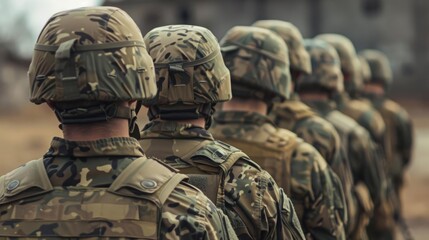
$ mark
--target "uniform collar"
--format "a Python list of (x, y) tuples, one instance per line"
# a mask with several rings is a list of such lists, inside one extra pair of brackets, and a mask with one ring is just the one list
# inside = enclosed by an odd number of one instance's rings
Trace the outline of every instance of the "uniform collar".
[(133, 138), (129, 137), (117, 137), (101, 139), (93, 141), (71, 141), (63, 139), (58, 137), (54, 137), (51, 143), (50, 150), (44, 155), (47, 157), (61, 156), (68, 157), (95, 157), (118, 156), (132, 156), (139, 157), (144, 156), (143, 150), (137, 140)]
[(214, 140), (213, 136), (205, 129), (201, 127), (188, 123), (179, 123), (174, 121), (170, 121), (154, 120), (146, 125), (141, 133), (141, 139), (156, 138), (167, 138), (165, 139), (178, 138), (183, 139), (196, 138)]

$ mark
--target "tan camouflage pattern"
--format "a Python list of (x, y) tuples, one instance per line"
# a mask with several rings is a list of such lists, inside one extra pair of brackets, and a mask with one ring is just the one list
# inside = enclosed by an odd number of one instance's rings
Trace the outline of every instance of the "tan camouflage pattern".
[(363, 86), (363, 81), (359, 64), (357, 57), (356, 51), (354, 47), (352, 42), (346, 37), (342, 35), (338, 34), (322, 34), (315, 37), (316, 39), (320, 39), (325, 41), (331, 45), (335, 48), (340, 58), (341, 64), (341, 68), (343, 73), (344, 79), (344, 84), (345, 90), (351, 94), (362, 90)]
[(290, 69), (301, 72), (307, 74), (311, 74), (311, 65), (310, 58), (308, 53), (305, 49), (303, 43), (303, 38), (300, 32), (296, 26), (289, 22), (278, 20), (259, 20), (252, 24), (252, 26), (264, 28), (271, 30), (277, 34), (283, 39), (287, 46), (289, 51)]
[(347, 202), (347, 212), (348, 220), (345, 225), (347, 233), (350, 238), (354, 232), (358, 219), (356, 196), (353, 194), (354, 182), (350, 164), (346, 155), (341, 148), (341, 142), (340, 137), (333, 125), (321, 117), (308, 106), (299, 101), (298, 97), (295, 97), (296, 100), (288, 100), (281, 104), (275, 105), (273, 110), (270, 115), (278, 127), (282, 127), (294, 132), (305, 141), (315, 147), (318, 151), (328, 163), (332, 169), (338, 176), (341, 181), (344, 191), (344, 195)]
[[(214, 103), (228, 100), (232, 98), (229, 72), (223, 61), (217, 39), (208, 29), (202, 27), (189, 25), (170, 25), (156, 28), (147, 33), (144, 38), (150, 55), (155, 63), (156, 69), (156, 78), (158, 89), (157, 106), (180, 104), (187, 105), (196, 105), (206, 103)], [(160, 67), (158, 66), (166, 63), (168, 66)]]
[(343, 76), (341, 70), (340, 59), (336, 50), (325, 42), (321, 40), (313, 39), (304, 39), (304, 45), (307, 51), (309, 52), (312, 65), (312, 74), (308, 75), (301, 75), (297, 81), (296, 85), (296, 89), (300, 90), (306, 88), (321, 88), (333, 92), (343, 92), (344, 90)]
[(385, 138), (386, 126), (382, 117), (378, 111), (368, 102), (363, 99), (359, 98), (354, 99), (350, 99), (350, 97), (345, 94), (340, 94), (334, 97), (336, 102), (338, 110), (355, 120), (358, 124), (365, 128), (370, 134), (372, 139), (382, 148), (384, 148), (385, 142)]
[[(145, 158), (139, 143), (134, 138), (111, 138), (94, 141), (77, 142), (54, 138), (49, 150), (38, 163), (37, 167), (31, 167), (35, 161), (29, 163), (0, 178), (0, 233), (2, 239), (105, 239), (238, 239), (231, 231), (229, 220), (200, 191), (184, 182), (179, 183), (161, 206), (159, 200), (150, 193), (159, 188), (147, 188), (144, 197), (135, 192), (127, 192), (120, 188), (117, 193), (109, 188), (115, 180), (123, 177), (133, 179), (133, 176), (120, 176), (136, 158), (144, 158), (144, 166), (151, 167), (152, 175), (144, 179), (153, 179), (161, 186), (163, 177), (156, 172), (159, 167), (174, 173), (156, 160)], [(12, 181), (21, 179), (16, 189), (8, 190)]]
[(392, 73), (392, 72), (389, 61), (385, 54), (380, 51), (376, 50), (369, 49), (362, 51), (358, 54), (361, 56), (367, 61), (370, 68), (371, 74), (371, 83), (378, 83), (382, 84), (385, 88), (387, 88), (391, 85), (393, 80)]
[[(225, 63), (231, 73), (231, 81), (233, 85), (244, 87), (247, 91), (248, 97), (252, 97), (251, 93), (255, 92), (253, 97), (258, 97), (263, 100), (268, 100), (271, 102), (281, 101), (289, 97), (291, 89), (291, 76), (289, 70), (289, 65), (288, 48), (282, 39), (276, 34), (269, 30), (256, 27), (236, 26), (229, 30), (220, 42)], [(237, 88), (233, 88), (234, 95), (236, 96)]]
[[(280, 190), (272, 177), (265, 171), (261, 170), (259, 166), (248, 158), (241, 158), (231, 166), (226, 175), (222, 177), (219, 187), (225, 191), (218, 193), (219, 202), (225, 202), (224, 206), (220, 206), (229, 218), (237, 235), (241, 239), (304, 239), (301, 228), (290, 200)], [(148, 156), (155, 156), (162, 159), (168, 164), (187, 174), (198, 172), (219, 174), (221, 172), (220, 165), (232, 147), (228, 144), (216, 141), (208, 131), (195, 125), (170, 121), (151, 121), (142, 132), (140, 143)], [(203, 151), (210, 153), (203, 158), (195, 153)], [(277, 229), (283, 229), (279, 234)], [(284, 199), (283, 204), (278, 204)]]
[[(151, 100), (156, 94), (156, 85), (154, 80), (155, 76), (153, 64), (145, 48), (140, 30), (126, 12), (114, 7), (90, 7), (64, 11), (53, 15), (48, 21), (41, 32), (37, 41), (38, 45), (53, 46), (63, 45), (73, 39), (77, 40), (68, 58), (61, 60), (55, 57), (55, 52), (44, 51), (35, 49), (29, 71), (31, 101), (38, 104), (48, 101), (74, 101), (78, 100), (97, 101), (108, 101)], [(108, 49), (104, 49), (105, 44), (122, 43), (129, 40), (134, 46), (121, 47)], [(76, 47), (100, 47), (100, 50), (77, 52), (73, 50)], [(64, 70), (54, 70), (64, 66)]]
[[(223, 111), (215, 114), (215, 124), (210, 130), (216, 138), (229, 143), (236, 143), (235, 139), (249, 143), (240, 145), (244, 152), (255, 152), (242, 147), (248, 147), (264, 146), (268, 150), (274, 151), (285, 148), (281, 147), (292, 141), (298, 142), (293, 148), (290, 148), (291, 154), (291, 160), (281, 159), (267, 159), (273, 161), (280, 161), (283, 163), (276, 166), (284, 166), (280, 169), (271, 169), (267, 168), (274, 177), (278, 177), (275, 180), (285, 189), (290, 188), (292, 202), (294, 203), (300, 221), (307, 239), (345, 239), (344, 227), (343, 223), (345, 207), (344, 198), (341, 185), (336, 176), (328, 166), (326, 162), (312, 146), (304, 142), (295, 135), (287, 130), (275, 127), (268, 117), (255, 113), (232, 111)], [(288, 169), (284, 164), (290, 164), (290, 172), (291, 176), (287, 176)], [(283, 172), (282, 176), (275, 173), (275, 170)], [(250, 155), (251, 158), (258, 158), (261, 156)]]

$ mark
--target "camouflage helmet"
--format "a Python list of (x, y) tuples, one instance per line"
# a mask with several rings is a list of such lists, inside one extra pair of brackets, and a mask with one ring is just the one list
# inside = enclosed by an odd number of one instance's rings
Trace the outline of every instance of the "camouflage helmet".
[(107, 102), (113, 102), (135, 100), (145, 101), (153, 98), (156, 94), (155, 74), (153, 64), (146, 50), (140, 30), (130, 16), (122, 10), (114, 7), (86, 7), (60, 12), (50, 18), (42, 30), (37, 41), (28, 74), (30, 83), (30, 101), (39, 104), (47, 101), (56, 102), (92, 102), (96, 101)]
[(335, 48), (339, 56), (341, 63), (341, 69), (343, 74), (345, 90), (351, 94), (358, 92), (363, 89), (363, 81), (362, 76), (360, 73), (360, 68), (359, 63), (357, 57), (356, 51), (352, 42), (346, 37), (342, 35), (336, 34), (322, 34), (315, 37), (318, 39), (324, 40)]
[(268, 29), (276, 33), (284, 40), (287, 45), (289, 51), (290, 67), (292, 75), (292, 80), (295, 81), (294, 75), (300, 75), (299, 73), (311, 74), (311, 63), (310, 58), (308, 53), (305, 49), (303, 43), (303, 38), (300, 32), (296, 26), (289, 22), (277, 20), (261, 20), (254, 23), (253, 26), (264, 28)]
[(189, 25), (170, 25), (156, 28), (152, 30), (144, 37), (145, 41), (155, 65), (156, 78), (158, 89), (157, 100), (150, 104), (145, 104), (151, 108), (148, 114), (150, 119), (156, 118), (167, 119), (178, 119), (182, 118), (189, 119), (197, 118), (202, 116), (207, 117), (213, 114), (213, 107), (216, 103), (230, 100), (232, 96), (231, 89), (230, 76), (229, 72), (224, 63), (216, 37), (207, 29), (202, 27)]
[(237, 26), (229, 30), (220, 42), (223, 55), (226, 64), (231, 73), (231, 78), (234, 96), (246, 98), (257, 98), (266, 101), (270, 103), (284, 100), (290, 96), (291, 78), (289, 70), (289, 62), (287, 46), (279, 36), (271, 31), (259, 27)]
[(304, 45), (306, 49), (310, 55), (312, 66), (312, 74), (308, 75), (303, 75), (298, 79), (297, 84), (297, 90), (300, 91), (308, 89), (313, 89), (324, 90), (333, 93), (343, 92), (344, 88), (343, 81), (343, 77), (341, 72), (340, 61), (338, 54), (335, 49), (330, 45), (324, 41), (319, 39), (304, 39)]
[(364, 83), (366, 83), (370, 82), (371, 78), (371, 70), (367, 61), (363, 56), (359, 55), (358, 56), (359, 65), (360, 69), (360, 73), (362, 77)]
[(386, 89), (392, 82), (393, 81), (392, 76), (392, 72), (389, 61), (385, 54), (380, 51), (376, 50), (372, 50), (368, 49), (361, 52), (358, 54), (361, 56), (367, 61), (370, 68), (371, 74), (371, 79), (369, 82), (377, 83), (381, 83), (384, 87)]

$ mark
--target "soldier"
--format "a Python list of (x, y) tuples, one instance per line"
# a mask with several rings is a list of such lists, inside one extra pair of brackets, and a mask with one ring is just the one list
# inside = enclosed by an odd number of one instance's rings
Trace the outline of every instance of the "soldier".
[(357, 204), (353, 191), (354, 186), (352, 173), (346, 155), (341, 149), (341, 142), (338, 134), (332, 124), (322, 118), (309, 107), (300, 101), (298, 96), (294, 91), (295, 82), (300, 75), (311, 74), (311, 64), (310, 57), (303, 45), (303, 39), (301, 34), (297, 28), (291, 23), (277, 20), (261, 20), (254, 23), (254, 26), (266, 28), (271, 30), (278, 34), (286, 43), (289, 50), (290, 66), (290, 70), (292, 78), (291, 97), (283, 102), (274, 105), (270, 115), (276, 125), (282, 128), (285, 128), (295, 133), (305, 141), (315, 147), (332, 168), (339, 177), (343, 186), (345, 198), (347, 202), (347, 218), (342, 220), (345, 224), (348, 236), (351, 237), (355, 231), (355, 227), (357, 220)]
[[(297, 80), (297, 89), (303, 101), (318, 111), (323, 116), (335, 126), (340, 135), (344, 149), (351, 165), (356, 187), (356, 195), (359, 200), (360, 213), (362, 214), (360, 218), (360, 226), (364, 227), (367, 223), (372, 210), (372, 203), (377, 206), (384, 202), (386, 197), (386, 184), (382, 169), (375, 159), (376, 154), (374, 145), (368, 132), (362, 127), (357, 124), (354, 120), (335, 110), (335, 103), (332, 99), (334, 95), (341, 93), (344, 89), (339, 57), (335, 49), (322, 40), (305, 40), (305, 47), (310, 53), (313, 69), (312, 75), (302, 76)], [(389, 224), (389, 218), (386, 218), (386, 224)]]
[(370, 134), (372, 138), (380, 147), (384, 148), (384, 142), (386, 126), (379, 112), (372, 107), (368, 102), (361, 99), (360, 97), (363, 87), (363, 77), (361, 71), (361, 66), (359, 63), (355, 49), (351, 41), (343, 35), (335, 34), (322, 34), (315, 37), (325, 41), (335, 48), (339, 56), (341, 64), (341, 70), (343, 75), (345, 91), (340, 93), (335, 96), (335, 102), (336, 100), (338, 110), (352, 118), (367, 130)]
[[(413, 132), (411, 120), (406, 110), (386, 96), (386, 92), (392, 81), (392, 72), (387, 58), (382, 52), (375, 50), (365, 50), (359, 54), (368, 62), (372, 76), (365, 82), (364, 91), (364, 95), (370, 100), (373, 105), (381, 114), (386, 124), (386, 138), (388, 141), (386, 146), (387, 172), (393, 184), (396, 195), (396, 199), (400, 201), (400, 191), (402, 187), (404, 171), (411, 161), (411, 155), (413, 143)], [(397, 214), (397, 218), (401, 218), (401, 205), (399, 202), (396, 207)]]
[[(281, 38), (272, 32), (262, 28), (238, 26), (230, 29), (220, 42), (225, 62), (231, 73), (233, 100), (223, 103), (221, 112), (214, 116), (215, 124), (211, 130), (215, 137), (241, 149), (271, 174), (281, 187), (283, 187), (291, 198), (296, 210), (307, 239), (345, 239), (344, 227), (341, 218), (345, 210), (341, 184), (337, 177), (327, 165), (325, 161), (315, 149), (291, 132), (287, 130), (275, 127), (267, 116), (271, 103), (281, 101), (288, 97), (290, 89), (290, 78), (288, 54), (287, 47)], [(336, 187), (339, 191), (333, 191)]]
[(38, 38), (29, 71), (32, 103), (40, 104), (46, 102), (54, 111), (61, 123), (64, 139), (55, 137), (48, 151), (41, 159), (31, 161), (0, 178), (0, 238), (5, 239), (81, 239), (237, 239), (226, 216), (196, 188), (184, 182), (186, 176), (156, 160), (146, 157), (137, 140), (129, 136), (129, 130), (135, 126), (136, 100), (148, 101), (156, 95), (155, 75), (153, 63), (148, 55), (139, 28), (123, 10), (112, 7), (88, 7), (60, 12), (50, 18)]
[(304, 239), (304, 237), (291, 201), (277, 185), (272, 177), (238, 149), (227, 144), (215, 140), (208, 130), (216, 103), (231, 99), (231, 89), (230, 74), (223, 61), (217, 40), (210, 31), (202, 27), (186, 25), (172, 25), (153, 29), (145, 37), (145, 41), (155, 65), (157, 83), (159, 88), (157, 102), (145, 103), (149, 107), (148, 116), (151, 122), (147, 124), (141, 134), (141, 144), (149, 156), (153, 156), (164, 159), (166, 163), (177, 168), (182, 172), (190, 176), (191, 183), (200, 188), (229, 217), (235, 231), (240, 239)]

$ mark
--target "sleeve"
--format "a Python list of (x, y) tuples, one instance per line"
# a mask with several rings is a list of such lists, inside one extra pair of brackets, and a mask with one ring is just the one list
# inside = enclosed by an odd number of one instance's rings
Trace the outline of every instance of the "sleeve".
[(396, 126), (397, 132), (398, 145), (395, 147), (398, 149), (401, 159), (402, 166), (408, 166), (411, 160), (412, 155), (413, 141), (413, 127), (412, 122), (407, 113), (402, 108), (402, 110), (398, 115), (397, 128)]
[(294, 155), (292, 162), (292, 200), (294, 204), (307, 239), (345, 239), (345, 232), (343, 223), (339, 211), (339, 206), (335, 206), (338, 201), (345, 205), (344, 194), (343, 196), (341, 184), (335, 176), (336, 176), (328, 166), (326, 162), (316, 150), (311, 146), (307, 144), (301, 144)]
[[(251, 235), (251, 238), (264, 240), (273, 239), (295, 239), (300, 240), (304, 239), (302, 232), (301, 227), (296, 219), (296, 214), (293, 207), (290, 203), (290, 201), (281, 188), (279, 188), (270, 174), (263, 170), (246, 161), (239, 160), (231, 169), (226, 179), (225, 194), (226, 207), (229, 208), (228, 215), (239, 238), (247, 239), (244, 235)], [(243, 233), (243, 228), (240, 228), (240, 222), (247, 227)]]

